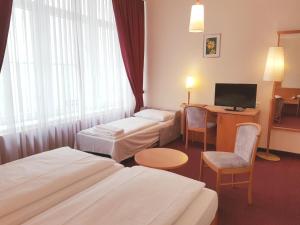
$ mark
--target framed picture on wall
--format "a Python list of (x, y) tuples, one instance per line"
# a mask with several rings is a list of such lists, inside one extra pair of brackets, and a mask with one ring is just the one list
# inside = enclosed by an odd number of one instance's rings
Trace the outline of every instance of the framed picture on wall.
[(208, 34), (204, 35), (204, 57), (209, 58), (220, 57), (221, 34)]

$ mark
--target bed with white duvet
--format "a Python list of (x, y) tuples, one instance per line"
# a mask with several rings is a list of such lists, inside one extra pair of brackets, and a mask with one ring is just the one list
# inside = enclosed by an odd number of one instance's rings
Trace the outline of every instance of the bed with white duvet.
[(180, 124), (180, 118), (178, 118), (178, 112), (152, 109), (146, 109), (137, 113), (132, 117), (127, 118), (96, 126), (79, 132), (76, 136), (76, 141), (75, 148), (79, 150), (103, 154), (111, 156), (111, 158), (119, 162), (131, 157), (139, 151), (150, 147), (157, 143), (165, 144), (177, 138), (180, 134), (180, 127), (178, 123)]
[(0, 166), (0, 224), (20, 224), (32, 217), (96, 183), (101, 180), (124, 167), (111, 159), (100, 157), (96, 157), (90, 154), (72, 149), (68, 147), (64, 147), (58, 149), (49, 151), (5, 164)]
[[(216, 194), (212, 191), (208, 193), (204, 183), (200, 182), (177, 175), (173, 173), (137, 166), (138, 167), (125, 168), (115, 173), (80, 193), (24, 223), (27, 225), (35, 225), (70, 224), (74, 225), (87, 224), (124, 225), (140, 225), (144, 224), (151, 225), (169, 225), (176, 224), (195, 225), (197, 224), (210, 225), (215, 216), (217, 205)], [(193, 215), (194, 221), (186, 222), (188, 218), (184, 214), (188, 212), (195, 199), (199, 198), (202, 194), (212, 197), (209, 201), (211, 208), (206, 208), (204, 213), (199, 218), (199, 213)], [(198, 203), (200, 213), (204, 207)]]
[(144, 224), (167, 225), (171, 224), (196, 225), (210, 225), (215, 217), (218, 205), (217, 193), (206, 188), (204, 183), (181, 176), (169, 172), (137, 166), (130, 168), (126, 168), (112, 160), (67, 148), (63, 148), (6, 164), (0, 166), (0, 175), (4, 178), (1, 182), (0, 199), (0, 224), (52, 224), (72, 224), (139, 225)]

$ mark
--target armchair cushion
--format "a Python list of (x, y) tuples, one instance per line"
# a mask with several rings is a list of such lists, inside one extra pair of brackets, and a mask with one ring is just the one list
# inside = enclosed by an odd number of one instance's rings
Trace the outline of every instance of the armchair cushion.
[(230, 168), (234, 168), (245, 167), (249, 166), (249, 163), (248, 163), (242, 158), (236, 154), (234, 153), (229, 152), (211, 151), (205, 151), (207, 152), (203, 152), (203, 157), (207, 158), (206, 159), (217, 167), (221, 169)]
[[(207, 125), (207, 129), (211, 129), (216, 127), (216, 123), (212, 122), (208, 122)], [(204, 128), (190, 128), (187, 130), (196, 131), (196, 132), (202, 129)]]

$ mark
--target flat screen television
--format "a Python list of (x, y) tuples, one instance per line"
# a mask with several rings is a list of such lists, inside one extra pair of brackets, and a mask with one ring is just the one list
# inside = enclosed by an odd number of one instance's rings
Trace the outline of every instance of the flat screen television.
[(215, 88), (215, 105), (220, 106), (227, 106), (232, 107), (231, 109), (227, 109), (225, 110), (236, 111), (240, 111), (244, 109), (245, 108), (255, 108), (256, 104), (256, 102), (257, 84), (240, 84), (220, 83), (216, 83)]

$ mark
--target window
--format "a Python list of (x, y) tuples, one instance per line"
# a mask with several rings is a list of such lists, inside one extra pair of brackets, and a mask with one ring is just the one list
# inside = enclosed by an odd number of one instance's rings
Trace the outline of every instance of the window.
[(126, 74), (121, 56), (111, 0), (14, 0), (13, 10), (7, 48), (3, 67), (0, 78), (0, 133), (25, 130), (38, 126), (45, 126), (79, 120), (92, 117), (107, 118), (120, 118), (131, 113), (134, 108), (134, 98)]

